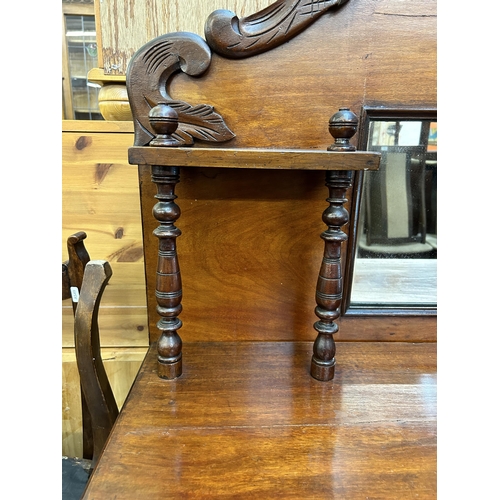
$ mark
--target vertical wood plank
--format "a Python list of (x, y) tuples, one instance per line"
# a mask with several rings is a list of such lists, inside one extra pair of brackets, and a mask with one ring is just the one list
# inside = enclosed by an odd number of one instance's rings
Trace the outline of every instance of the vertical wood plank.
[(137, 49), (153, 38), (166, 33), (181, 31), (192, 32), (204, 37), (204, 24), (209, 14), (217, 9), (230, 9), (240, 17), (252, 14), (270, 5), (273, 1), (267, 0), (146, 0), (101, 0), (99, 7), (100, 24), (102, 32), (101, 37), (103, 60), (102, 64), (105, 74), (112, 75), (125, 75), (128, 62)]

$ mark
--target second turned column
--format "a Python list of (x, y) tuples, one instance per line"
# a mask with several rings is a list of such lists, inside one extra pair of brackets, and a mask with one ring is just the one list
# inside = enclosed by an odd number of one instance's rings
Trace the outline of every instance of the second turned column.
[[(335, 321), (340, 315), (343, 288), (342, 275), (341, 244), (349, 238), (341, 229), (349, 220), (349, 214), (344, 205), (347, 201), (346, 194), (352, 184), (353, 172), (345, 170), (333, 171), (326, 171), (326, 185), (330, 191), (327, 200), (329, 206), (323, 213), (323, 222), (327, 225), (328, 229), (322, 233), (321, 237), (325, 242), (323, 258), (319, 273), (316, 290), (316, 304), (315, 313), (319, 320), (314, 324), (314, 328), (317, 332), (317, 337), (314, 343), (310, 370), (311, 376), (320, 381), (327, 381), (334, 378), (336, 361), (335, 357), (336, 348), (333, 336), (338, 330), (338, 326)], [(331, 118), (329, 122), (329, 132), (336, 141), (327, 149), (330, 151), (347, 152), (356, 150), (349, 142), (350, 138), (354, 135), (357, 129), (358, 121), (357, 116), (347, 108), (341, 108)]]

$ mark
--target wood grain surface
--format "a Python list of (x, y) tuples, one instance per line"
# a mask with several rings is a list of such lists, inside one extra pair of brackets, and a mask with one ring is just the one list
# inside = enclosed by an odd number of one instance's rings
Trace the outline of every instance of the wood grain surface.
[[(326, 228), (320, 216), (328, 205), (325, 200), (328, 194), (322, 171), (302, 171), (256, 170), (189, 167), (181, 170), (181, 180), (176, 189), (181, 215), (175, 225), (183, 231), (177, 242), (180, 266), (183, 282), (183, 310), (180, 317), (184, 325), (179, 332), (184, 341), (218, 340), (222, 341), (245, 340), (277, 341), (296, 340), (314, 340), (315, 334), (312, 326), (317, 319), (314, 313), (316, 281), (322, 258), (323, 244), (320, 235)], [(334, 337), (339, 340), (431, 341), (436, 339), (436, 318), (395, 317), (365, 318), (340, 318), (340, 330)], [(158, 240), (152, 233), (158, 224), (152, 215), (156, 190), (151, 181), (149, 168), (141, 167), (140, 172), (150, 336), (151, 342), (158, 339), (155, 289)]]
[[(168, 89), (172, 98), (186, 101), (195, 106), (203, 103), (213, 106), (236, 136), (228, 142), (214, 145), (214, 149), (240, 148), (301, 149), (324, 151), (333, 142), (328, 130), (328, 119), (341, 107), (347, 106), (359, 115), (363, 106), (415, 109), (436, 107), (436, 2), (386, 0), (377, 3), (362, 0), (348, 2), (338, 11), (327, 12), (305, 31), (287, 43), (257, 56), (239, 60), (229, 60), (214, 54), (208, 71), (195, 79), (182, 73), (173, 77)], [(179, 333), (184, 340), (310, 340), (315, 316), (314, 292), (322, 253), (321, 233), (326, 229), (320, 217), (327, 205), (324, 172), (252, 170), (237, 168), (190, 167), (181, 169), (180, 183), (176, 188), (181, 215), (176, 224), (183, 233), (177, 241), (183, 285), (183, 310), (179, 318), (185, 323)], [(436, 336), (436, 320), (376, 318), (359, 329), (353, 320), (348, 340), (400, 339), (433, 340)], [(151, 215), (156, 193), (146, 167), (140, 167), (140, 175), (150, 333), (150, 340), (157, 340), (154, 290), (157, 240), (152, 234), (157, 224)], [(351, 209), (352, 192), (348, 191), (347, 209)], [(341, 325), (337, 339), (344, 335)]]
[(308, 374), (312, 345), (300, 342), (274, 343), (239, 342), (235, 343), (185, 343), (184, 354), (187, 360), (183, 376), (174, 382), (158, 379), (156, 372), (156, 346), (152, 346), (84, 498), (97, 500), (110, 498), (135, 499), (139, 494), (152, 498), (215, 498), (366, 499), (436, 499), (436, 345), (400, 343), (337, 343), (339, 362), (334, 383), (315, 382)]
[[(130, 166), (127, 161), (127, 151), (133, 140), (132, 134), (109, 132), (117, 129), (112, 124), (105, 124), (102, 132), (66, 131), (62, 135), (62, 261), (66, 258), (66, 238), (77, 231), (83, 230), (88, 234), (85, 243), (91, 258), (107, 260), (111, 263), (114, 272), (102, 301), (103, 308), (101, 334), (103, 346), (117, 344), (111, 338), (122, 338), (122, 345), (130, 330), (138, 334), (137, 327), (142, 327), (142, 346), (148, 346), (146, 324), (144, 267), (139, 192), (136, 168)], [(63, 345), (72, 345), (72, 324), (65, 310), (72, 307), (70, 301), (63, 301)], [(118, 321), (109, 329), (105, 318), (113, 314)]]
[(324, 148), (332, 143), (327, 126), (329, 118), (341, 107), (346, 106), (359, 115), (362, 106), (411, 107), (436, 107), (437, 99), (436, 67), (437, 55), (436, 1), (386, 0), (379, 2), (359, 0), (347, 2), (339, 11), (328, 11), (306, 30), (287, 43), (257, 56), (241, 60), (227, 60), (214, 53), (209, 70), (203, 75), (194, 79), (183, 73), (173, 77), (168, 91), (172, 98), (188, 102), (192, 105), (205, 104), (213, 106), (236, 137), (224, 147)]
[(236, 168), (249, 169), (318, 170), (377, 170), (380, 162), (380, 155), (375, 153), (359, 152), (331, 152), (324, 150), (291, 150), (252, 148), (243, 149), (227, 148), (173, 148), (151, 147), (134, 147), (129, 150), (129, 163), (134, 164), (163, 165), (167, 166), (200, 167)]
[[(184, 374), (189, 375), (210, 354), (208, 345), (190, 352), (189, 341), (292, 341), (282, 355), (238, 351), (220, 358), (217, 370), (212, 363), (202, 377), (216, 382), (233, 359), (244, 367), (248, 360), (264, 359), (271, 366), (276, 356), (286, 364), (277, 368), (277, 391), (264, 393), (256, 373), (255, 387), (242, 382), (229, 392), (249, 397), (248, 419), (255, 424), (261, 412), (268, 424), (239, 434), (236, 426), (227, 435), (214, 426), (207, 430), (215, 439), (194, 439), (204, 428), (148, 430), (147, 419), (123, 449), (116, 441), (110, 448), (111, 455), (123, 457), (122, 466), (104, 462), (102, 471), (115, 471), (105, 493), (89, 493), (87, 498), (121, 498), (119, 492), (134, 468), (143, 472), (137, 492), (154, 496), (169, 491), (180, 497), (224, 496), (223, 484), (232, 478), (236, 494), (259, 499), (280, 490), (288, 498), (414, 498), (435, 498), (435, 420), (425, 412), (435, 410), (427, 396), (434, 388), (435, 368), (415, 368), (423, 358), (414, 353), (434, 348), (428, 343), (394, 355), (395, 341), (370, 354), (371, 340), (436, 340), (436, 318), (342, 318), (336, 340), (360, 340), (364, 343), (338, 343), (338, 377), (347, 381), (329, 386), (313, 381), (307, 373), (314, 335), (314, 292), (322, 251), (321, 233), (326, 228), (320, 217), (327, 205), (323, 171), (247, 171), (243, 169), (182, 169), (177, 194), (182, 213), (177, 225), (184, 232), (178, 241), (184, 292), (181, 335), (186, 344)], [(194, 106), (203, 103), (213, 106), (237, 137), (223, 147), (307, 149), (325, 150), (332, 142), (327, 121), (340, 107), (347, 106), (359, 114), (362, 106), (436, 108), (436, 1), (417, 0), (351, 0), (338, 12), (327, 12), (316, 23), (288, 43), (259, 56), (231, 62), (214, 54), (209, 70), (202, 77), (175, 76), (169, 86), (169, 94)], [(151, 340), (156, 340), (154, 286), (150, 273), (156, 269), (156, 238), (151, 234), (156, 225), (151, 215), (154, 193), (147, 170), (139, 169), (144, 228), (138, 218), (137, 167), (126, 165), (132, 134), (77, 131), (63, 134), (63, 169), (72, 176), (63, 180), (63, 229), (87, 231), (90, 256), (129, 264), (141, 264), (141, 232), (143, 228)], [(140, 46), (158, 34), (181, 30), (197, 32), (188, 22), (204, 23), (207, 15), (198, 9), (230, 8), (242, 17), (268, 6), (272, 2), (183, 2), (106, 0), (99, 3), (104, 72), (124, 75), (128, 59)], [(214, 411), (195, 385), (186, 390), (202, 403), (197, 412)], [(359, 411), (340, 403), (356, 400), (368, 412), (365, 419), (356, 420)], [(148, 449), (160, 443), (161, 453), (154, 460), (139, 447), (147, 443)], [(163, 415), (179, 409), (170, 399), (161, 401)], [(289, 368), (290, 348), (300, 360), (298, 373)], [(347, 373), (366, 372), (362, 384), (349, 380)], [(276, 415), (300, 416), (296, 428)], [(230, 415), (229, 398), (219, 401), (222, 414)], [(303, 418), (308, 415), (325, 415), (310, 427)], [(274, 399), (290, 403), (273, 414)], [(284, 389), (283, 383), (300, 380), (300, 388)], [(281, 439), (285, 432), (292, 434), (297, 447)], [(273, 388), (274, 378), (263, 378), (266, 388)], [(387, 402), (391, 418), (384, 420), (383, 406)], [(175, 27), (162, 25), (166, 18), (179, 23)], [(135, 319), (115, 323), (120, 325), (138, 325)], [(328, 390), (337, 391), (331, 399), (323, 397)], [(211, 399), (224, 393), (210, 390)], [(303, 396), (301, 404), (290, 394)], [(254, 364), (264, 375), (264, 365)], [(156, 480), (146, 480), (152, 470)], [(175, 433), (175, 442), (164, 432)], [(144, 403), (144, 416), (151, 407)], [(347, 349), (356, 349), (351, 358)], [(308, 441), (300, 438), (303, 429)]]
[(243, 15), (249, 15), (268, 6), (271, 2), (267, 0), (164, 0), (104, 0), (95, 4), (100, 27), (100, 53), (105, 74), (119, 74), (124, 75), (128, 62), (136, 50), (153, 38), (165, 33), (184, 31), (193, 32), (203, 37), (205, 22), (210, 13), (217, 9), (229, 9)]

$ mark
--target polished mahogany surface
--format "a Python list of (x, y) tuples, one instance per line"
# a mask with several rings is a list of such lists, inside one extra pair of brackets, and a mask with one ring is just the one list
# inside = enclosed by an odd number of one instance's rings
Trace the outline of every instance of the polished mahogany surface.
[(380, 153), (360, 152), (336, 152), (324, 150), (280, 149), (244, 148), (233, 149), (213, 148), (190, 148), (134, 147), (129, 149), (129, 163), (140, 165), (154, 165), (192, 167), (207, 167), (253, 169), (316, 170), (378, 170), (380, 162)]
[(157, 377), (156, 346), (152, 345), (84, 497), (88, 500), (131, 499), (204, 498), (385, 499), (436, 499), (436, 343), (336, 343), (340, 358), (334, 382), (324, 384), (308, 375), (312, 346), (309, 342), (202, 342), (184, 344), (185, 370), (181, 377), (171, 382)]

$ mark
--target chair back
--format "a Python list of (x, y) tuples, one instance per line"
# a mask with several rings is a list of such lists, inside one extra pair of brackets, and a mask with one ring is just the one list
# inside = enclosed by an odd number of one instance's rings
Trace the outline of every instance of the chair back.
[(102, 295), (112, 273), (110, 264), (105, 261), (92, 261), (84, 243), (87, 236), (82, 230), (69, 236), (67, 242), (69, 259), (62, 264), (62, 301), (71, 297), (75, 321), (74, 333), (76, 358), (80, 378), (82, 413), (83, 459), (92, 460), (92, 466), (96, 463), (118, 414), (118, 408), (101, 358), (98, 319), (99, 307)]

